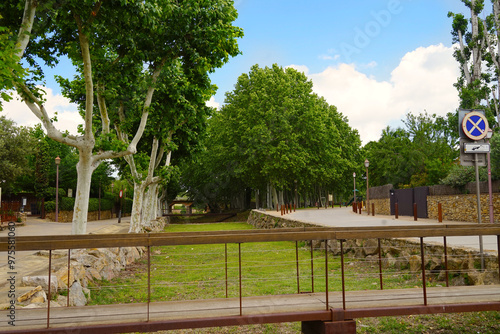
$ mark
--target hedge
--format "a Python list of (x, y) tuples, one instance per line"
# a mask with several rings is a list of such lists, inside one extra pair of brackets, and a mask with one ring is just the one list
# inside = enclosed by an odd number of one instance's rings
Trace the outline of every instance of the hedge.
[[(59, 201), (59, 211), (72, 211), (74, 208), (75, 198), (71, 197), (62, 197)], [(99, 211), (99, 198), (90, 198), (89, 201), (88, 211)], [(112, 209), (114, 205), (114, 201), (109, 199), (101, 199), (101, 210), (104, 211)], [(45, 208), (46, 212), (55, 212), (55, 201), (45, 201)]]

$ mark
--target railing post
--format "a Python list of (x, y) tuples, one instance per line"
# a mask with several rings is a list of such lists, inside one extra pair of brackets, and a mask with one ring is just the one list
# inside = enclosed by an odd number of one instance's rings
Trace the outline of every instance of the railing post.
[(449, 283), (448, 264), (447, 247), (447, 241), (446, 236), (443, 236), (444, 251), (445, 263), (446, 286), (449, 287)]
[(341, 239), (340, 240), (340, 244), (341, 264), (341, 271), (342, 291), (342, 301), (344, 311), (346, 309), (345, 294), (345, 281), (344, 262), (343, 242), (345, 240)]
[(239, 296), (240, 316), (242, 316), (242, 274), (241, 255), (241, 243), (238, 243), (239, 253)]
[(313, 247), (313, 241), (311, 240), (310, 248), (311, 252), (311, 282), (312, 292), (314, 292), (314, 264)]
[(71, 306), (70, 305), (70, 257), (71, 249), (68, 249), (68, 268), (67, 275), (68, 279), (67, 280), (67, 307)]
[(398, 219), (398, 203), (395, 203), (395, 219)]
[(371, 204), (372, 208), (372, 216), (375, 216), (375, 204), (373, 203)]
[[(51, 290), (51, 265), (52, 249), (49, 249), (49, 260), (48, 279), (48, 290), (47, 303), (48, 301), (47, 310), (47, 328), (51, 327), (50, 326), (50, 310)], [(68, 279), (69, 281), (69, 276)]]
[(381, 241), (379, 237), (378, 240), (378, 244), (379, 252), (378, 250), (379, 262), (379, 273), (380, 285), (380, 289), (383, 290), (383, 283), (382, 266), (382, 256), (381, 245)]
[(413, 205), (414, 211), (413, 209), (414, 213), (414, 221), (417, 221), (418, 220), (417, 216), (418, 217), (417, 209), (417, 205), (415, 202)]
[(326, 308), (327, 312), (329, 310), (329, 306), (328, 285), (328, 249), (327, 240), (325, 240), (325, 282), (326, 304)]
[(500, 235), (497, 235), (497, 251), (498, 257), (497, 255), (498, 260), (499, 270), (499, 280), (500, 278)]
[(423, 291), (424, 301), (424, 305), (427, 306), (427, 300), (426, 285), (425, 266), (424, 246), (423, 243), (423, 237), (420, 237), (421, 257), (421, 265), (422, 275)]
[(438, 222), (440, 222), (441, 224), (442, 220), (442, 204), (440, 203), (438, 203)]
[(228, 298), (228, 269), (227, 252), (227, 243), (225, 243), (225, 290), (226, 298)]
[(297, 281), (297, 293), (300, 294), (300, 279), (299, 266), (298, 249), (298, 241), (295, 242), (296, 246), (296, 263)]
[(151, 265), (151, 247), (149, 244), (147, 247), (147, 251), (148, 271), (148, 292), (147, 311), (147, 322), (151, 321), (150, 320), (150, 312), (151, 292), (151, 269), (150, 271)]

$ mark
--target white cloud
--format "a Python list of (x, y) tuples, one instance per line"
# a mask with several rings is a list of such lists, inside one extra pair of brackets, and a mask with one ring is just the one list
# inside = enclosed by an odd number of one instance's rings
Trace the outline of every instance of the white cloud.
[(379, 139), (382, 131), (389, 124), (393, 124), (403, 118), (408, 111), (417, 114), (425, 111), (443, 115), (456, 109), (459, 103), (458, 94), (453, 85), (459, 75), (458, 67), (453, 57), (453, 47), (446, 47), (441, 44), (427, 47), (421, 47), (406, 54), (401, 60), (400, 64), (392, 71), (390, 81), (379, 81), (362, 73), (352, 64), (340, 64), (334, 67), (329, 67), (320, 73), (310, 74), (307, 67), (296, 65), (290, 66), (304, 72), (314, 83), (314, 91), (325, 98), (329, 103), (335, 105), (342, 114), (348, 117), (350, 126), (358, 130), (364, 144), (370, 141)]
[[(45, 100), (46, 98), (45, 106), (50, 118), (54, 117), (56, 111), (58, 121), (53, 124), (61, 131), (69, 131), (69, 133), (76, 135), (78, 124), (82, 124), (83, 120), (77, 110), (77, 106), (73, 104), (66, 98), (58, 94), (54, 95), (52, 89), (48, 88), (44, 88), (46, 93)], [(4, 102), (3, 106), (4, 110), (1, 114), (12, 120), (19, 126), (33, 126), (42, 122), (35, 116), (21, 99), (17, 93), (13, 94), (14, 99), (7, 103)]]
[(215, 101), (215, 97), (213, 95), (208, 102), (207, 100), (206, 102), (206, 106), (216, 108), (218, 111), (220, 108), (221, 104), (219, 102)]

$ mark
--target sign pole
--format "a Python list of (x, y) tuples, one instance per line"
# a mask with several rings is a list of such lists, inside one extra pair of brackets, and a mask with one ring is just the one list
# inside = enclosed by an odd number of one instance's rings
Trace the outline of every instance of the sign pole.
[[(479, 176), (478, 159), (478, 155), (476, 152), (475, 157), (475, 164), (476, 182), (477, 204), (478, 225), (479, 223), (480, 225), (482, 221), (481, 212), (480, 191)], [(479, 242), (481, 261), (481, 270), (484, 271), (484, 264), (483, 243), (483, 238), (481, 234), (479, 237)]]

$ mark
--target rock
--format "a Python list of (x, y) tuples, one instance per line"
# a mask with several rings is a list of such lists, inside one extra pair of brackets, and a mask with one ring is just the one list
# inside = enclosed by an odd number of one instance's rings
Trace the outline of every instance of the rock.
[[(22, 278), (22, 283), (20, 283), (24, 286), (41, 286), (48, 294), (48, 276), (26, 276)], [(57, 293), (58, 285), (58, 280), (56, 276), (57, 275), (51, 275), (51, 285), (50, 283), (51, 290), (51, 294), (55, 294)]]
[(434, 271), (439, 271), (443, 266), (443, 262), (442, 264), (441, 258), (433, 256), (430, 260), (430, 268), (431, 272)]
[[(52, 258), (52, 259), (56, 259), (64, 257), (67, 257), (68, 253), (68, 251), (66, 250), (53, 250), (51, 254)], [(37, 252), (36, 251), (35, 255), (40, 256), (47, 257), (48, 259), (49, 255), (49, 251), (47, 250), (41, 250)]]
[(485, 274), (486, 273), (482, 272), (473, 271), (468, 273), (469, 284), (472, 285), (484, 285), (485, 275)]
[(18, 303), (36, 303), (41, 304), (47, 301), (47, 296), (45, 292), (41, 286), (37, 286), (37, 287), (30, 291), (24, 294), (17, 298)]
[(77, 280), (70, 288), (69, 294), (70, 306), (82, 306), (86, 305), (87, 301), (87, 300), (83, 292), (83, 289), (81, 285)]
[(378, 241), (377, 239), (366, 239), (363, 245), (363, 249), (366, 255), (372, 255), (377, 254), (379, 250)]
[(417, 272), (421, 271), (421, 257), (418, 255), (411, 255), (409, 259), (410, 271), (413, 272)]

